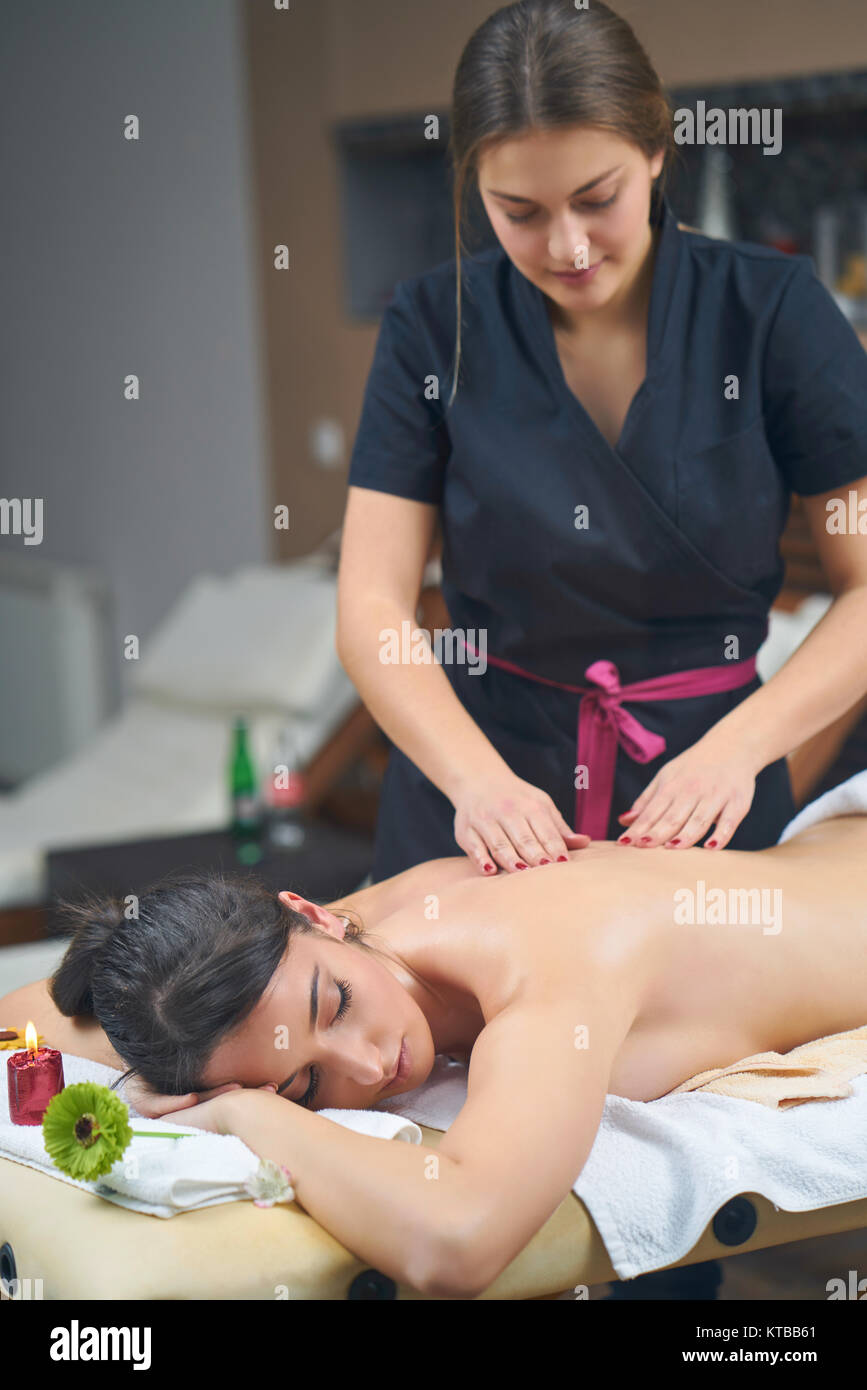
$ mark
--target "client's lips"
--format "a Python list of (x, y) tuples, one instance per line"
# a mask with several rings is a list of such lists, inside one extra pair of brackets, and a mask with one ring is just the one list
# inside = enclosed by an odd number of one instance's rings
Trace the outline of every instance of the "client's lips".
[(381, 1089), (381, 1091), (386, 1090), (397, 1079), (404, 1079), (408, 1071), (409, 1054), (406, 1039), (403, 1038), (395, 1067), (391, 1076)]

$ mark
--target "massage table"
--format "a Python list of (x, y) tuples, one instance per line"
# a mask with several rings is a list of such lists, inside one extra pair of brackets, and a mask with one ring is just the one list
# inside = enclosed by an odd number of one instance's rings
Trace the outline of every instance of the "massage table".
[[(0, 1279), (41, 1280), (46, 1300), (79, 1299), (417, 1299), (423, 1296), (363, 1264), (296, 1205), (259, 1209), (250, 1202), (233, 1202), (164, 1219), (133, 1212), (18, 1163), (0, 1157)], [(585, 1205), (571, 1192), (544, 1226), (481, 1297), (492, 1299), (545, 1299), (617, 1279), (601, 1237)], [(722, 1206), (688, 1255), (669, 1268), (867, 1227), (867, 1199), (795, 1214), (777, 1209), (761, 1195), (745, 1193)], [(187, 663), (179, 660), (190, 628), (225, 602), (225, 589), (212, 584), (195, 593), (166, 630), (156, 670), (145, 671), (130, 718), (174, 717), (183, 724), (179, 737), (190, 762), (190, 730), (207, 712), (195, 708), (200, 691), (175, 686), (179, 679), (189, 680)], [(0, 955), (6, 978), (0, 978), (0, 994), (53, 968), (57, 942), (41, 944), (47, 960), (18, 962), (20, 981), (10, 969), (14, 947)], [(798, 632), (778, 632), (785, 650), (765, 650), (766, 680), (822, 614), (825, 604), (802, 616)], [(269, 597), (280, 601), (279, 585), (290, 579), (241, 571), (240, 586), (255, 589), (255, 603), (237, 605), (239, 614), (262, 610), (262, 583), (269, 585)], [(221, 726), (202, 735), (201, 764), (212, 767), (224, 734)], [(208, 807), (189, 806), (191, 824), (216, 815), (216, 789)], [(442, 1132), (421, 1125), (424, 1144), (436, 1148)], [(346, 690), (338, 691), (331, 716), (346, 715)], [(210, 708), (206, 714), (216, 721), (224, 713)], [(68, 764), (60, 773), (68, 776), (76, 769)], [(117, 766), (114, 747), (108, 762)], [(142, 702), (153, 695), (153, 709)]]
[[(358, 1260), (296, 1204), (260, 1209), (248, 1201), (232, 1202), (163, 1219), (134, 1212), (11, 1160), (0, 1158), (0, 1278), (41, 1281), (45, 1300), (266, 1300), (419, 1299), (424, 1296)], [(544, 1299), (617, 1279), (600, 1236), (584, 1204), (571, 1192), (532, 1240), (481, 1297), (500, 1300)], [(687, 1257), (675, 1263), (683, 1265), (867, 1226), (867, 1199), (800, 1213), (779, 1211), (761, 1195), (745, 1194), (724, 1204)], [(435, 1149), (443, 1134), (422, 1125), (423, 1144)]]

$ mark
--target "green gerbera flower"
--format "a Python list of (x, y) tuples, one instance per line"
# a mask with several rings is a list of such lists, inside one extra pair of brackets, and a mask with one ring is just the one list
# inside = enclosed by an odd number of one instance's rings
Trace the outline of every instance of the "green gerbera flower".
[(128, 1108), (121, 1099), (106, 1087), (87, 1082), (67, 1086), (50, 1101), (43, 1118), (42, 1129), (45, 1148), (56, 1166), (74, 1179), (88, 1181), (107, 1173), (127, 1148), (134, 1135), (128, 1121)]

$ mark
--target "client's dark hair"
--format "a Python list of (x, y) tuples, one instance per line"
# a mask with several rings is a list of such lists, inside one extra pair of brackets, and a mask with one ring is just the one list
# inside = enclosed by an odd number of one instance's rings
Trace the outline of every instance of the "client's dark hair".
[[(92, 1016), (128, 1067), (121, 1081), (136, 1073), (157, 1092), (174, 1095), (204, 1089), (203, 1075), (212, 1052), (254, 1010), (295, 935), (321, 932), (304, 914), (286, 906), (262, 884), (250, 878), (186, 873), (165, 878), (138, 898), (137, 916), (127, 916), (123, 900), (96, 898), (58, 905), (74, 936), (49, 985), (50, 995), (64, 1016)], [(359, 923), (347, 949), (356, 944), (375, 950)]]

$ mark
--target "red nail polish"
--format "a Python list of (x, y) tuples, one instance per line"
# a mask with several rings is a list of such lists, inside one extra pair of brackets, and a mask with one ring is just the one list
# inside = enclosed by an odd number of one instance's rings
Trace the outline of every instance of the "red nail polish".
[(617, 843), (627, 844), (631, 843), (631, 838), (625, 835), (620, 837)]
[(523, 862), (517, 861), (516, 864), (516, 868), (520, 870), (526, 869), (527, 865)]
[(549, 864), (551, 861), (547, 859), (542, 859), (540, 862), (540, 866)]
[(484, 872), (490, 872), (494, 870), (494, 865), (487, 863), (483, 866)]
[(642, 843), (646, 843), (650, 842), (651, 837), (645, 835), (641, 837), (640, 842)]
[(557, 861), (558, 862), (569, 862), (567, 855), (559, 855)]
[(707, 848), (712, 848), (716, 847), (718, 842), (716, 839), (707, 842)]
[(678, 837), (678, 839), (674, 839), (669, 842), (672, 846), (680, 845), (681, 841)]

